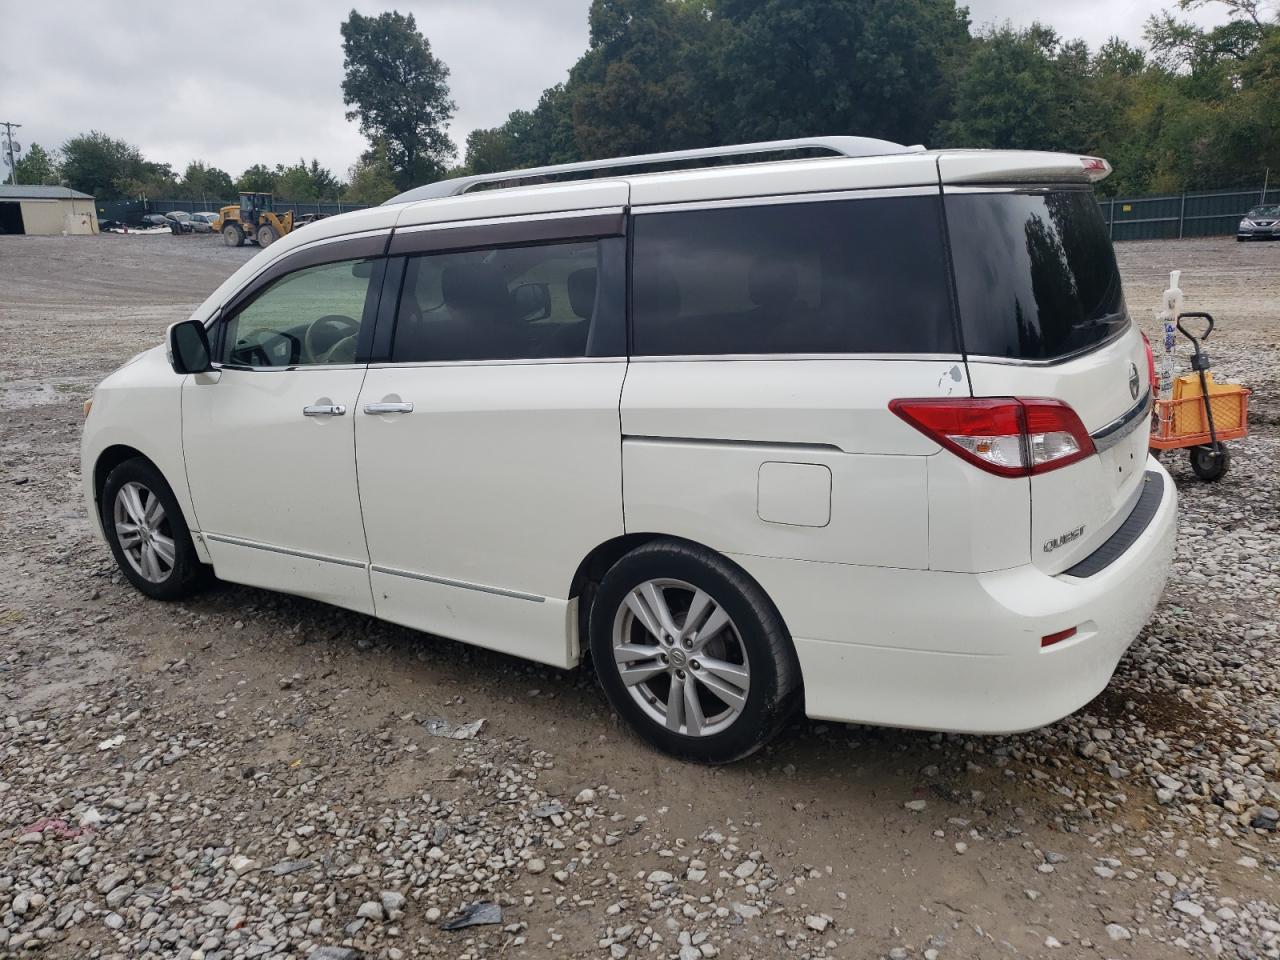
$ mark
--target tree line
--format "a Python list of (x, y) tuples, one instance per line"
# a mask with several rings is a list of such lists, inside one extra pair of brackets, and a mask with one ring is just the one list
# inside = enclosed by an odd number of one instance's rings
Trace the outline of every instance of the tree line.
[[(1257, 182), (1267, 168), (1280, 168), (1280, 13), (1275, 0), (1179, 0), (1178, 9), (1149, 18), (1141, 46), (1116, 37), (1094, 50), (1039, 23), (1021, 29), (1006, 25), (973, 32), (967, 8), (946, 0), (595, 0), (588, 12), (589, 44), (563, 81), (543, 91), (530, 109), (517, 109), (499, 126), (469, 132), (461, 162), (446, 129), (456, 110), (449, 85), (450, 68), (435, 55), (411, 13), (351, 14), (339, 27), (344, 55), (343, 103), (371, 144), (343, 181), (318, 163), (255, 164), (234, 180), (224, 171), (193, 160), (180, 176), (167, 165), (147, 160), (138, 148), (97, 131), (71, 138), (54, 154), (36, 145), (16, 165), (19, 183), (62, 183), (105, 199), (140, 195), (219, 200), (241, 190), (270, 191), (285, 200), (378, 203), (404, 189), (445, 177), (633, 154), (815, 135), (856, 134), (939, 147), (1044, 149), (1105, 156), (1116, 169), (1103, 192), (1154, 193)], [(1226, 24), (1203, 29), (1178, 14), (1207, 5), (1227, 11)]]
[(105, 200), (139, 197), (215, 202), (235, 197), (239, 191), (271, 192), (279, 199), (290, 201), (342, 201), (357, 204), (378, 204), (395, 192), (388, 167), (376, 156), (353, 167), (345, 184), (315, 159), (270, 167), (261, 163), (252, 165), (235, 178), (225, 171), (194, 159), (179, 176), (169, 164), (147, 160), (138, 147), (96, 130), (69, 138), (57, 151), (48, 151), (36, 143), (15, 163), (17, 182), (25, 184), (65, 185)]
[[(466, 140), (465, 169), (477, 173), (608, 156), (821, 134), (857, 134), (938, 147), (1046, 149), (1105, 156), (1116, 168), (1105, 192), (1156, 193), (1260, 181), (1266, 168), (1280, 169), (1280, 11), (1267, 0), (1187, 0), (1147, 21), (1143, 47), (1115, 37), (1094, 51), (1082, 40), (1066, 40), (1041, 23), (1022, 29), (1004, 25), (973, 34), (966, 9), (949, 0), (595, 0), (590, 7), (588, 47), (563, 82), (544, 91), (532, 109), (514, 111), (501, 126), (473, 131)], [(1228, 23), (1205, 30), (1178, 14), (1206, 5), (1226, 11)]]

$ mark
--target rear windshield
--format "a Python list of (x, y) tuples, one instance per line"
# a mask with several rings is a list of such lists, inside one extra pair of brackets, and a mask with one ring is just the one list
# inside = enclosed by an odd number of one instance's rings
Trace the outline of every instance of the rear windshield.
[(954, 194), (945, 198), (965, 349), (971, 355), (1046, 361), (1083, 351), (1118, 334), (1129, 323), (1116, 262), (1105, 221), (1093, 194), (1085, 189), (1046, 192)]
[(770, 204), (645, 214), (634, 217), (633, 348), (637, 355), (892, 353), (958, 353), (947, 284), (939, 197), (929, 196)]

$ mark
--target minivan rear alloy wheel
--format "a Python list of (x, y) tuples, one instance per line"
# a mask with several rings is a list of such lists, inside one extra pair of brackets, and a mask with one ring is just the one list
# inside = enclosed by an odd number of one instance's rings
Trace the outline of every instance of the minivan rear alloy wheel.
[(749, 576), (724, 558), (689, 542), (664, 540), (645, 545), (622, 558), (606, 575), (593, 602), (590, 618), (591, 648), (596, 672), (612, 704), (648, 742), (678, 756), (705, 762), (728, 762), (747, 755), (766, 743), (792, 713), (799, 690), (799, 673), (790, 639), (773, 605)]
[(181, 511), (168, 485), (157, 469), (145, 459), (133, 458), (118, 465), (108, 474), (100, 494), (100, 511), (103, 530), (121, 573), (141, 592), (155, 599), (172, 600), (187, 596), (196, 585), (203, 570)]

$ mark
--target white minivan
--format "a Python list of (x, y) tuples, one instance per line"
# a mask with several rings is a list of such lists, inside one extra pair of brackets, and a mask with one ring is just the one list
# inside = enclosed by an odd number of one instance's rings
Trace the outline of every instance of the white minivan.
[(1036, 728), (1076, 710), (1101, 691), (1159, 599), (1172, 555), (1177, 493), (1147, 447), (1152, 378), (1149, 351), (1127, 312), (1110, 238), (1090, 185), (1110, 170), (1097, 158), (1031, 152), (927, 150), (863, 138), (832, 137), (633, 157), (439, 182), (284, 237), (243, 266), (167, 338), (103, 380), (90, 403), (82, 445), (84, 496), (125, 577), (154, 599), (181, 598), (209, 566), (220, 579), (311, 597), (424, 631), (568, 669), (589, 654), (607, 697), (644, 738), (675, 755), (718, 763), (741, 757), (765, 743), (797, 708), (817, 719), (993, 734)]

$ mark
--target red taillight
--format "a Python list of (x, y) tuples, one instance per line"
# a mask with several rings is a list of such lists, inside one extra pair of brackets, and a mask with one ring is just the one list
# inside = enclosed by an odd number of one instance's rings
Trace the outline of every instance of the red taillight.
[(1154, 354), (1149, 340), (1144, 332), (1142, 336), (1144, 344), (1147, 362), (1149, 377), (1149, 388), (1153, 394), (1158, 392)]
[(1022, 477), (1042, 473), (1069, 465), (1093, 454), (1094, 445), (1078, 416), (1068, 405), (1058, 400), (1030, 398), (923, 398), (891, 400), (890, 410), (912, 426), (964, 459), (993, 474), (1010, 477)]

